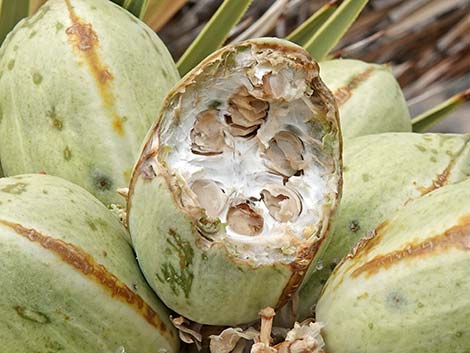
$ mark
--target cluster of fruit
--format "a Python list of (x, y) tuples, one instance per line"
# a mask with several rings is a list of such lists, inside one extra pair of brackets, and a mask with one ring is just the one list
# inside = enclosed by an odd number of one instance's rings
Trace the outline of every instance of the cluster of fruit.
[(335, 60), (316, 63), (305, 50), (287, 41), (273, 38), (255, 39), (221, 48), (181, 79), (169, 53), (155, 33), (123, 9), (107, 0), (49, 0), (34, 16), (19, 23), (0, 48), (0, 159), (5, 177), (0, 178), (0, 343), (5, 352), (45, 352), (178, 353), (185, 328), (170, 319), (170, 310), (199, 325), (249, 327), (268, 306), (279, 311), (273, 325), (288, 327), (313, 317), (324, 326), (321, 339), (317, 327), (296, 324), (283, 343), (271, 347), (270, 331), (253, 335), (231, 327), (212, 340), (212, 353), (243, 352), (248, 338), (256, 342), (251, 352), (308, 353), (443, 352), (469, 352), (470, 282), (466, 273), (470, 260), (470, 135), (412, 134), (409, 112), (400, 87), (387, 67), (351, 60)]

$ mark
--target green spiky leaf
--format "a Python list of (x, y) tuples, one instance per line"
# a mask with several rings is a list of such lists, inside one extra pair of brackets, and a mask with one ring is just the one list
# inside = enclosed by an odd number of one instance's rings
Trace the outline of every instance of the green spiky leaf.
[(304, 47), (315, 59), (319, 61), (323, 60), (336, 45), (354, 22), (369, 0), (345, 0), (329, 17), (311, 37), (305, 44)]
[(449, 114), (456, 109), (466, 102), (470, 102), (470, 89), (468, 89), (455, 95), (442, 103), (431, 109), (423, 113), (412, 119), (412, 125), (413, 131), (421, 133), (426, 132), (433, 126), (443, 119)]
[(191, 45), (185, 52), (177, 64), (179, 72), (183, 76), (193, 68), (207, 56), (222, 46), (228, 36), (231, 29), (235, 26), (251, 4), (252, 0), (225, 0), (198, 36)]
[(7, 35), (19, 21), (23, 18), (28, 16), (30, 9), (30, 0), (17, 0), (13, 1), (9, 0), (0, 0), (0, 45)]
[(285, 38), (299, 45), (304, 46), (313, 36), (319, 29), (331, 16), (339, 6), (339, 1), (335, 0), (324, 5), (319, 9), (308, 19)]

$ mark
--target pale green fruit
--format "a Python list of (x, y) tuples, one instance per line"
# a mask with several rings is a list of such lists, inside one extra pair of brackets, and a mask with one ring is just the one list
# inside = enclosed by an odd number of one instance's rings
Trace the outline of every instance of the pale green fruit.
[(256, 320), (260, 308), (280, 306), (295, 292), (319, 246), (325, 239), (331, 214), (336, 209), (341, 187), (341, 140), (337, 113), (333, 98), (318, 76), (318, 66), (303, 49), (286, 41), (271, 39), (257, 39), (226, 47), (213, 54), (184, 78), (167, 97), (160, 122), (149, 134), (130, 184), (128, 208), (128, 222), (138, 259), (147, 280), (167, 306), (195, 322), (217, 325), (234, 325)]
[(335, 96), (339, 111), (343, 137), (347, 139), (364, 135), (388, 132), (411, 132), (411, 122), (408, 107), (399, 85), (390, 69), (384, 65), (371, 64), (357, 60), (343, 59), (319, 62), (320, 68), (320, 77)]
[(68, 352), (87, 353), (91, 352), (110, 353), (177, 353), (179, 344), (176, 331), (169, 321), (167, 311), (148, 286), (139, 270), (132, 248), (126, 240), (127, 231), (105, 206), (83, 189), (60, 178), (42, 175), (24, 175), (0, 179), (0, 285), (2, 292), (0, 299), (0, 339), (2, 352)]
[(470, 282), (468, 276), (470, 265), (470, 179), (459, 183), (445, 186), (409, 203), (376, 229), (374, 237), (368, 241), (364, 240), (349, 254), (329, 279), (317, 305), (316, 319), (326, 324), (323, 335), (328, 353), (417, 353), (431, 353), (438, 352), (467, 353), (470, 349), (469, 319), (470, 315)]
[(151, 29), (120, 7), (106, 0), (50, 0), (32, 17), (19, 23), (9, 35), (0, 50), (0, 129), (0, 153), (3, 170), (7, 176), (25, 173), (44, 172), (62, 177), (82, 186), (107, 204), (121, 201), (115, 192), (118, 187), (127, 187), (133, 165), (138, 156), (140, 145), (146, 133), (158, 115), (162, 99), (178, 79), (178, 74), (170, 55), (164, 45)]
[(408, 202), (446, 184), (460, 181), (470, 176), (470, 135), (421, 134), (405, 133), (390, 133), (360, 137), (349, 141), (344, 150), (344, 184), (342, 200), (333, 223), (333, 231), (329, 238), (329, 243), (321, 249), (317, 261), (312, 265), (310, 272), (299, 293), (298, 320), (312, 315), (322, 287), (339, 261), (346, 255), (359, 239), (366, 236), (376, 227)]

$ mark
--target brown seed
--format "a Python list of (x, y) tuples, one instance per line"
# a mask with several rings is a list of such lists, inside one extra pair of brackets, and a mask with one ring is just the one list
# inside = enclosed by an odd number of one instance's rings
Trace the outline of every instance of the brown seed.
[(206, 110), (199, 114), (190, 133), (190, 135), (192, 146), (191, 151), (196, 154), (209, 155), (222, 154), (225, 144), (225, 137), (223, 124), (219, 120), (217, 116), (218, 110)]
[(268, 161), (268, 167), (276, 172), (289, 177), (295, 174), (304, 168), (304, 162), (302, 154), (303, 152), (303, 143), (297, 136), (290, 132), (286, 131), (280, 131), (269, 141), (269, 147), (264, 151), (264, 156)]
[(301, 212), (302, 206), (300, 199), (295, 192), (284, 186), (272, 184), (266, 186), (261, 193), (263, 201), (268, 209), (270, 215), (279, 222), (286, 222), (295, 220)]
[(246, 136), (259, 128), (267, 116), (269, 108), (269, 104), (252, 96), (244, 86), (239, 91), (230, 98), (229, 103), (229, 115), (226, 116), (226, 121), (230, 128), (231, 133), (235, 136)]
[(227, 197), (223, 191), (215, 181), (204, 179), (194, 181), (191, 185), (191, 188), (196, 195), (201, 207), (205, 209), (207, 216), (214, 218), (218, 217), (224, 208), (227, 201)]
[(227, 216), (228, 225), (229, 225), (231, 229), (240, 234), (253, 236), (258, 234), (262, 232), (264, 224), (263, 217), (247, 203), (241, 203), (230, 207)]

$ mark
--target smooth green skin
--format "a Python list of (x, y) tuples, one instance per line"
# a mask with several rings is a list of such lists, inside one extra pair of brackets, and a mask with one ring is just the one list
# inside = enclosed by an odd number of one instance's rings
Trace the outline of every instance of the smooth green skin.
[(334, 273), (328, 282), (317, 306), (317, 320), (326, 324), (323, 335), (328, 353), (416, 353), (439, 353), (443, 352), (466, 353), (470, 351), (470, 336), (468, 321), (470, 314), (470, 282), (467, 277), (470, 264), (470, 252), (468, 246), (469, 233), (462, 229), (460, 237), (466, 236), (467, 246), (452, 247), (429, 253), (424, 256), (405, 257), (390, 266), (368, 276), (364, 272), (356, 277), (350, 275), (354, 270), (374, 257), (405, 249), (408, 244), (419, 244), (444, 233), (453, 226), (466, 224), (468, 229), (470, 213), (470, 179), (460, 183), (446, 186), (410, 203), (394, 215), (383, 231), (380, 240), (368, 251), (363, 248), (351, 259), (346, 260)]
[[(0, 299), (0, 340), (3, 352), (31, 352), (44, 353), (67, 352), (86, 353), (93, 352), (116, 353), (121, 346), (129, 353), (160, 353), (159, 349), (167, 349), (163, 352), (176, 353), (179, 347), (176, 331), (169, 321), (167, 311), (148, 286), (139, 270), (134, 254), (126, 239), (126, 230), (115, 217), (93, 196), (81, 188), (60, 178), (42, 175), (23, 175), (0, 180), (0, 220), (21, 224), (24, 228), (33, 229), (47, 236), (65, 241), (81, 248), (140, 296), (152, 307), (167, 329), (164, 333), (147, 322), (145, 318), (124, 301), (115, 298), (99, 283), (62, 260), (56, 253), (18, 234), (11, 228), (0, 222), (0, 285), (2, 292)], [(23, 307), (22, 316), (17, 312), (16, 307)]]
[(403, 94), (398, 83), (394, 77), (390, 69), (383, 65), (371, 64), (357, 60), (343, 59), (328, 61), (320, 62), (320, 77), (336, 97), (338, 89), (345, 89), (350, 92), (350, 98), (343, 104), (338, 103), (343, 139), (348, 139), (359, 136), (388, 132), (412, 132), (410, 114)]
[[(321, 250), (299, 292), (299, 305), (297, 317), (300, 321), (313, 315), (315, 305), (320, 295), (321, 290), (334, 268), (356, 243), (410, 200), (418, 198), (422, 195), (422, 187), (426, 188), (433, 185), (433, 180), (447, 168), (451, 161), (455, 160), (448, 178), (448, 183), (460, 181), (470, 176), (470, 135), (421, 134), (407, 133), (389, 133), (360, 137), (349, 141), (344, 150), (343, 196), (336, 216), (333, 221), (333, 231), (329, 238), (329, 244)], [(360, 227), (355, 230), (354, 223)]]
[[(137, 158), (140, 145), (147, 131), (157, 117), (163, 98), (180, 77), (167, 49), (154, 32), (132, 15), (109, 1), (101, 0), (70, 0), (75, 12), (83, 22), (90, 23), (98, 38), (98, 46), (96, 52), (102, 67), (107, 69), (113, 78), (108, 81), (112, 103), (106, 107), (96, 78), (93, 74), (83, 52), (76, 48), (65, 31), (73, 25), (64, 0), (50, 0), (31, 18), (20, 22), (8, 37), (0, 50), (0, 152), (3, 169), (7, 176), (44, 171), (49, 174), (60, 176), (85, 188), (106, 204), (123, 202), (114, 190), (127, 186), (133, 164)], [(113, 111), (117, 114), (117, 121), (122, 120), (124, 135), (119, 135), (113, 128)]]
[(223, 246), (214, 246), (205, 251), (196, 241), (200, 236), (194, 231), (191, 219), (178, 208), (162, 177), (157, 177), (151, 180), (137, 179), (132, 197), (132, 205), (129, 211), (129, 227), (140, 266), (148, 282), (167, 306), (188, 318), (199, 323), (214, 325), (235, 325), (257, 320), (259, 310), (267, 306), (276, 306), (282, 292), (293, 272), (289, 267), (280, 264), (256, 267), (231, 257)]

